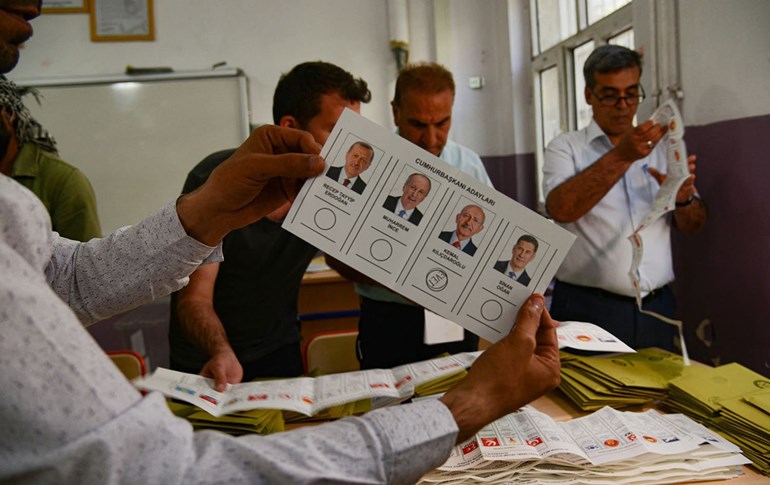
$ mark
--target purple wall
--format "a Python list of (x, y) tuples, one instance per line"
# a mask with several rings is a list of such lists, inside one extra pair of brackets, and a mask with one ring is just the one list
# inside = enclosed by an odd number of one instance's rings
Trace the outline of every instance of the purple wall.
[(535, 174), (536, 166), (534, 154), (530, 154), (482, 157), (483, 162), (496, 189), (511, 198), (531, 209), (536, 210), (537, 201), (536, 182)]
[(766, 115), (686, 128), (685, 138), (688, 153), (697, 155), (696, 185), (709, 210), (709, 219), (702, 233), (688, 236), (675, 232), (673, 236), (674, 260), (677, 279), (675, 286), (678, 302), (678, 312), (685, 324), (685, 336), (691, 357), (707, 363), (722, 364), (734, 361), (770, 378), (770, 259), (767, 255), (770, 248), (770, 212), (765, 205), (770, 194), (770, 157), (765, 137), (770, 138), (770, 115)]

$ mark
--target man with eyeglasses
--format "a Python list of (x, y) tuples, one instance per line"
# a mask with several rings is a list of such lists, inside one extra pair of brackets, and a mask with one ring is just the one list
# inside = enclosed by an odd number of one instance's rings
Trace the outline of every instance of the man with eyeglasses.
[[(579, 236), (557, 273), (551, 309), (556, 319), (588, 321), (602, 326), (634, 348), (655, 346), (674, 351), (675, 327), (640, 312), (637, 307), (632, 286), (627, 273), (631, 266), (632, 248), (626, 239), (649, 211), (654, 197), (665, 177), (667, 155), (666, 146), (657, 144), (666, 133), (666, 128), (649, 121), (633, 126), (638, 104), (646, 97), (640, 83), (641, 59), (637, 52), (617, 45), (604, 45), (594, 50), (584, 64), (585, 100), (593, 108), (593, 119), (585, 129), (560, 135), (549, 144), (545, 152), (543, 187), (548, 214), (558, 223)], [(674, 279), (670, 235), (672, 225), (684, 233), (694, 233), (701, 229), (707, 218), (706, 209), (695, 188), (695, 156), (688, 159), (691, 176), (678, 190), (674, 214), (661, 217), (643, 230), (644, 255), (639, 268), (644, 309), (670, 317), (674, 317), (675, 303), (670, 284)]]

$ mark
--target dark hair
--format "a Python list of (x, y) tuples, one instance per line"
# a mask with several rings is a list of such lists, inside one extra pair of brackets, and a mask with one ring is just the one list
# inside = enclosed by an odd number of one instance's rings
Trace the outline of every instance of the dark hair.
[(371, 100), (371, 93), (366, 82), (360, 78), (356, 79), (348, 72), (333, 64), (320, 61), (300, 63), (287, 73), (282, 74), (275, 89), (273, 100), (273, 121), (277, 125), (284, 116), (293, 116), (302, 127), (306, 126), (308, 122), (320, 112), (320, 96), (324, 94), (337, 93), (345, 100), (367, 103)]
[(435, 63), (419, 63), (417, 64), (410, 64), (400, 71), (397, 79), (393, 101), (396, 106), (400, 106), (401, 98), (406, 91), (413, 90), (424, 93), (437, 94), (450, 89), (453, 95), (455, 92), (455, 84), (451, 72), (439, 64)]
[(641, 75), (642, 67), (641, 56), (635, 51), (619, 45), (607, 44), (597, 48), (590, 54), (583, 67), (583, 73), (586, 85), (589, 89), (593, 89), (595, 85), (594, 72), (605, 73), (618, 71), (627, 68), (638, 67)]
[(517, 245), (520, 242), (526, 242), (530, 243), (534, 245), (534, 252), (536, 253), (538, 249), (539, 245), (538, 240), (534, 237), (528, 234), (524, 234), (526, 235), (522, 235), (517, 241)]
[(350, 153), (355, 146), (360, 146), (370, 152), (373, 159), (374, 151), (373, 147), (370, 144), (363, 141), (357, 141), (350, 145), (350, 146), (347, 152), (345, 153)]

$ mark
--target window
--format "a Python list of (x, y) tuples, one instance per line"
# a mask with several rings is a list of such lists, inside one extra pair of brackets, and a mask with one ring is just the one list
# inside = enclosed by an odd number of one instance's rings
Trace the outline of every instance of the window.
[(587, 20), (589, 25), (598, 21), (609, 15), (623, 6), (630, 3), (630, 0), (587, 0)]
[(595, 42), (591, 40), (573, 49), (573, 65), (574, 93), (576, 116), (576, 129), (581, 129), (588, 125), (592, 117), (592, 111), (591, 106), (584, 102), (585, 96), (584, 97), (585, 80), (583, 74), (582, 69), (586, 60), (595, 47)]
[(537, 26), (538, 38), (533, 40), (532, 44), (534, 49), (533, 55), (545, 51), (573, 35), (577, 32), (577, 16), (576, 3), (572, 1), (550, 0), (535, 0), (534, 4), (536, 8), (533, 9), (533, 20)]
[(582, 69), (587, 57), (597, 46), (613, 42), (633, 49), (634, 39), (632, 25), (632, 6), (629, 0), (530, 0), (532, 35), (532, 74), (534, 80), (537, 136), (536, 163), (538, 203), (544, 203), (541, 185), (543, 155), (544, 149), (551, 140), (561, 132), (583, 128), (589, 124), (592, 116), (591, 109), (585, 102), (584, 90), (585, 86)]

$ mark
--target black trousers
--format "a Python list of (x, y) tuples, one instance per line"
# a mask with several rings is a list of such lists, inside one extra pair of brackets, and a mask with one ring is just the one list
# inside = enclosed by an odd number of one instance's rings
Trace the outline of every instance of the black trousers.
[(422, 307), (377, 301), (361, 296), (361, 304), (357, 345), (358, 358), (362, 369), (389, 368), (404, 364), (431, 359), (443, 353), (451, 354), (478, 350), (478, 336), (466, 330), (462, 341), (431, 345), (424, 344), (424, 311)]
[[(284, 346), (260, 358), (247, 362), (241, 362), (243, 369), (243, 383), (257, 378), (280, 377), (296, 377), (301, 376), (304, 372), (300, 344), (296, 342)], [(197, 374), (203, 369), (199, 368), (191, 368), (178, 363), (171, 359), (170, 366), (172, 370), (195, 374)]]
[[(677, 351), (673, 340), (678, 333), (675, 327), (639, 311), (634, 298), (615, 294), (596, 288), (579, 286), (557, 281), (554, 286), (550, 311), (553, 318), (560, 321), (583, 321), (595, 324), (605, 329), (634, 349), (657, 347), (671, 351)], [(675, 318), (675, 301), (672, 289), (667, 285), (654, 291), (644, 298), (642, 308), (670, 318)], [(566, 351), (572, 352), (571, 348)]]

